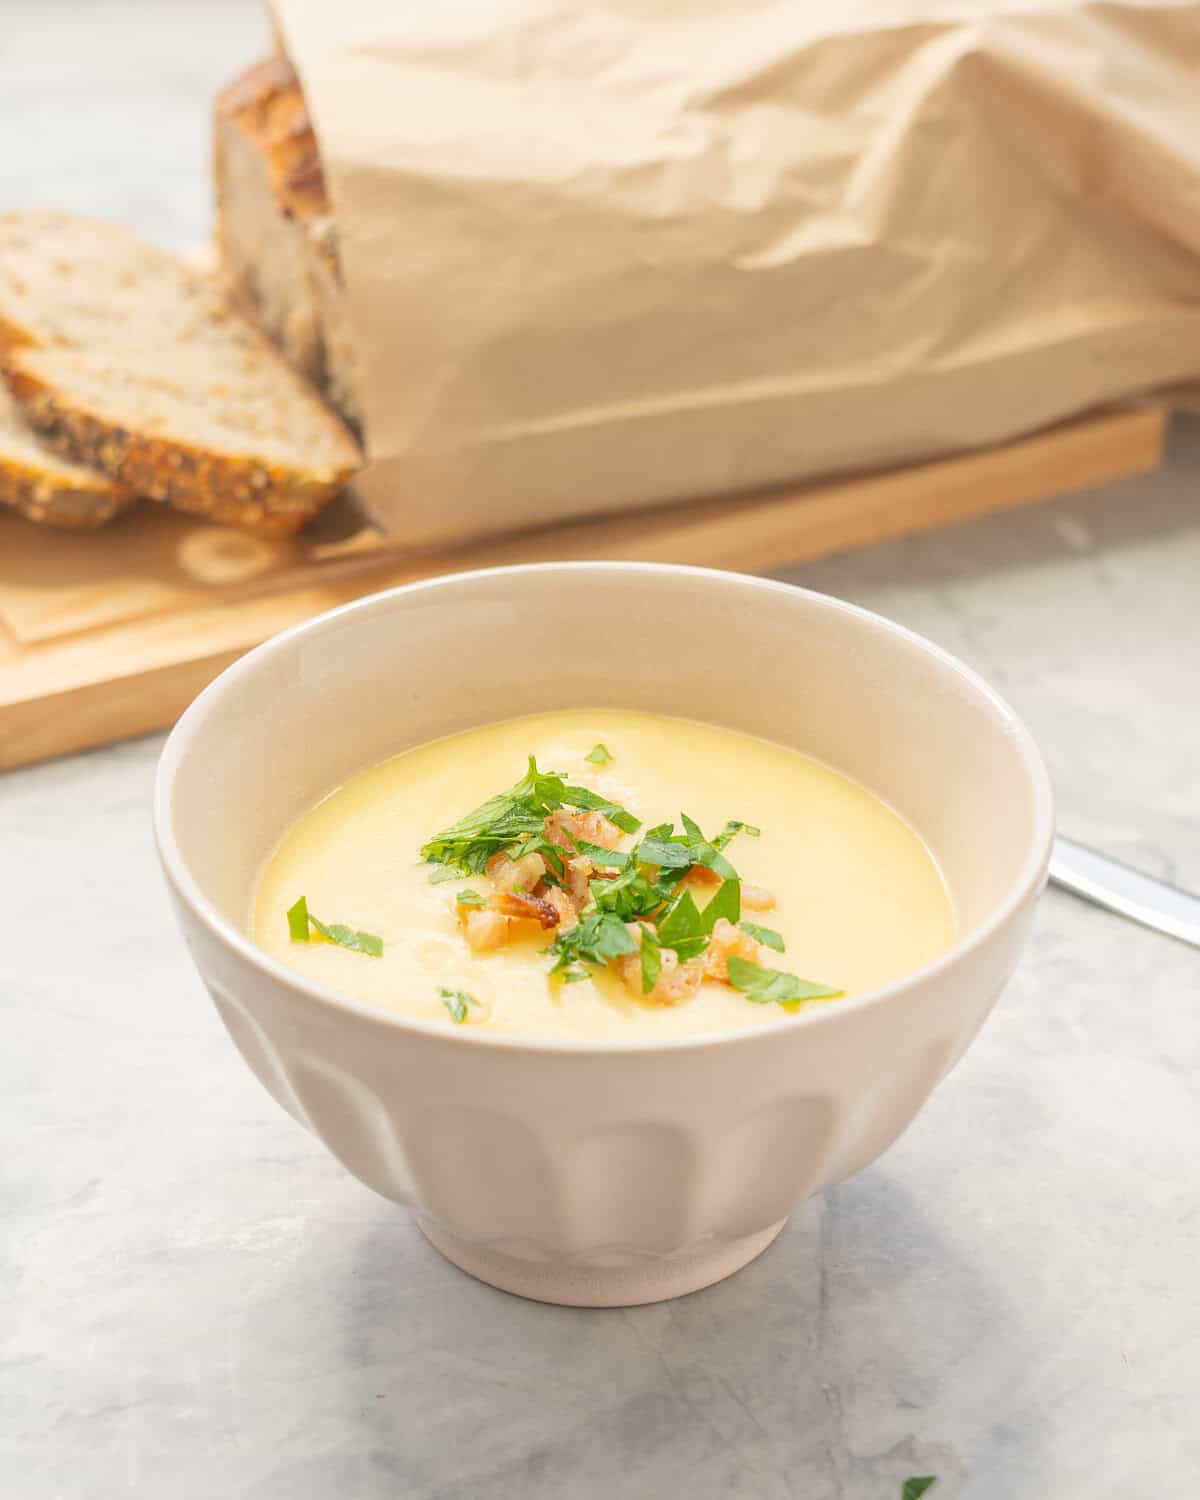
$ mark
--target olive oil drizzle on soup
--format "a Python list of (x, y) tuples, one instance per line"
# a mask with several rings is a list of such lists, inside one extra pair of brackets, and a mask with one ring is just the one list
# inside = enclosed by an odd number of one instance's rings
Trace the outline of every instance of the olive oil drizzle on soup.
[[(353, 778), (300, 818), (270, 857), (258, 883), (250, 929), (259, 946), (317, 984), (438, 1026), (544, 1039), (654, 1040), (782, 1024), (798, 1010), (832, 1004), (913, 971), (946, 949), (955, 938), (952, 908), (938, 869), (917, 834), (879, 799), (830, 768), (788, 748), (716, 726), (628, 711), (571, 709), (497, 723), (403, 753)], [(514, 827), (528, 828), (497, 852), (478, 829), (503, 831), (515, 806)], [(664, 868), (627, 859), (638, 849), (674, 863)], [(490, 802), (511, 789), (528, 793), (524, 802)], [(705, 922), (704, 912), (717, 899), (726, 916)]]

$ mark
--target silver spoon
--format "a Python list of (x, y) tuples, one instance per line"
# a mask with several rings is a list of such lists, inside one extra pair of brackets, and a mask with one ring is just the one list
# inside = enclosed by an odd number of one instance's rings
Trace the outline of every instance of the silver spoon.
[(1152, 877), (1072, 840), (1057, 836), (1053, 849), (1049, 873), (1052, 882), (1095, 904), (1200, 948), (1200, 897)]

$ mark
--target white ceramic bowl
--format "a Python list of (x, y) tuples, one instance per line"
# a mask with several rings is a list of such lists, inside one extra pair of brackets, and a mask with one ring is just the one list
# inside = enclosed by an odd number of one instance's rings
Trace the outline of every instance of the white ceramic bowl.
[[(837, 600), (749, 577), (653, 564), (559, 564), (464, 574), (398, 589), (337, 609), (250, 652), (198, 697), (168, 740), (157, 777), (156, 826), (162, 862), (194, 960), (237, 1047), (265, 1088), (365, 1184), (412, 1209), (423, 1231), (454, 1263), (490, 1283), (540, 1300), (591, 1305), (633, 1304), (686, 1293), (728, 1275), (763, 1250), (799, 1201), (869, 1164), (897, 1138), (978, 1031), (1017, 962), (1047, 867), (1053, 827), (1049, 781), (1035, 745), (1012, 711), (963, 665), (907, 630)], [(349, 775), (403, 749), (492, 720), (555, 707), (609, 705), (705, 719), (793, 746), (826, 761), (882, 796), (922, 834), (940, 862), (957, 908), (961, 934), (953, 949), (898, 983), (758, 1030), (654, 1045), (528, 1042), (405, 1019), (316, 987), (257, 949), (244, 932), (253, 882), (265, 855), (294, 818)]]

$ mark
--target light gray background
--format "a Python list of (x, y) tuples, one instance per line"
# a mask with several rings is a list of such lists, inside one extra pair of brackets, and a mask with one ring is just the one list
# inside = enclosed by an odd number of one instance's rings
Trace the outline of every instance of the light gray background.
[[(587, 1313), (525, 1303), (476, 1284), (439, 1260), (402, 1213), (355, 1183), (260, 1091), (222, 1033), (172, 927), (153, 857), (148, 810), (157, 738), (0, 777), (0, 1108), (3, 1130), (0, 1302), (0, 1493), (15, 1500), (102, 1500), (127, 1495), (184, 1500), (363, 1500), (407, 1495), (462, 1500), (612, 1500), (616, 1497), (896, 1500), (904, 1475), (938, 1472), (937, 1500), (1184, 1500), (1200, 1490), (1200, 1289), (1198, 1285), (1200, 954), (1050, 893), (1025, 964), (980, 1041), (906, 1136), (877, 1166), (805, 1208), (765, 1257), (725, 1284), (670, 1305)], [(1170, 466), (1156, 477), (790, 572), (788, 577), (881, 610), (926, 633), (979, 668), (1028, 716), (1052, 763), (1064, 830), (1200, 888), (1200, 514), (1200, 428), (1178, 433)], [(50, 203), (111, 215), (180, 247), (208, 232), (207, 116), (214, 87), (259, 49), (265, 28), (253, 3), (0, 4), (0, 209)]]

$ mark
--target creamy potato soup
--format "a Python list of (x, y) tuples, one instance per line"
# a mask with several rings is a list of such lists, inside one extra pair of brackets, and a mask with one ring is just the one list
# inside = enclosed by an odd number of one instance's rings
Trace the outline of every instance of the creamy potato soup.
[(636, 712), (571, 710), (493, 724), (403, 753), (353, 778), (300, 818), (268, 861), (256, 891), (250, 930), (260, 946), (310, 980), (372, 1004), (446, 1027), (533, 1038), (645, 1041), (779, 1024), (806, 1007), (827, 1006), (915, 970), (950, 945), (955, 934), (951, 904), (935, 863), (915, 832), (880, 800), (832, 769), (791, 749), (719, 727)]

